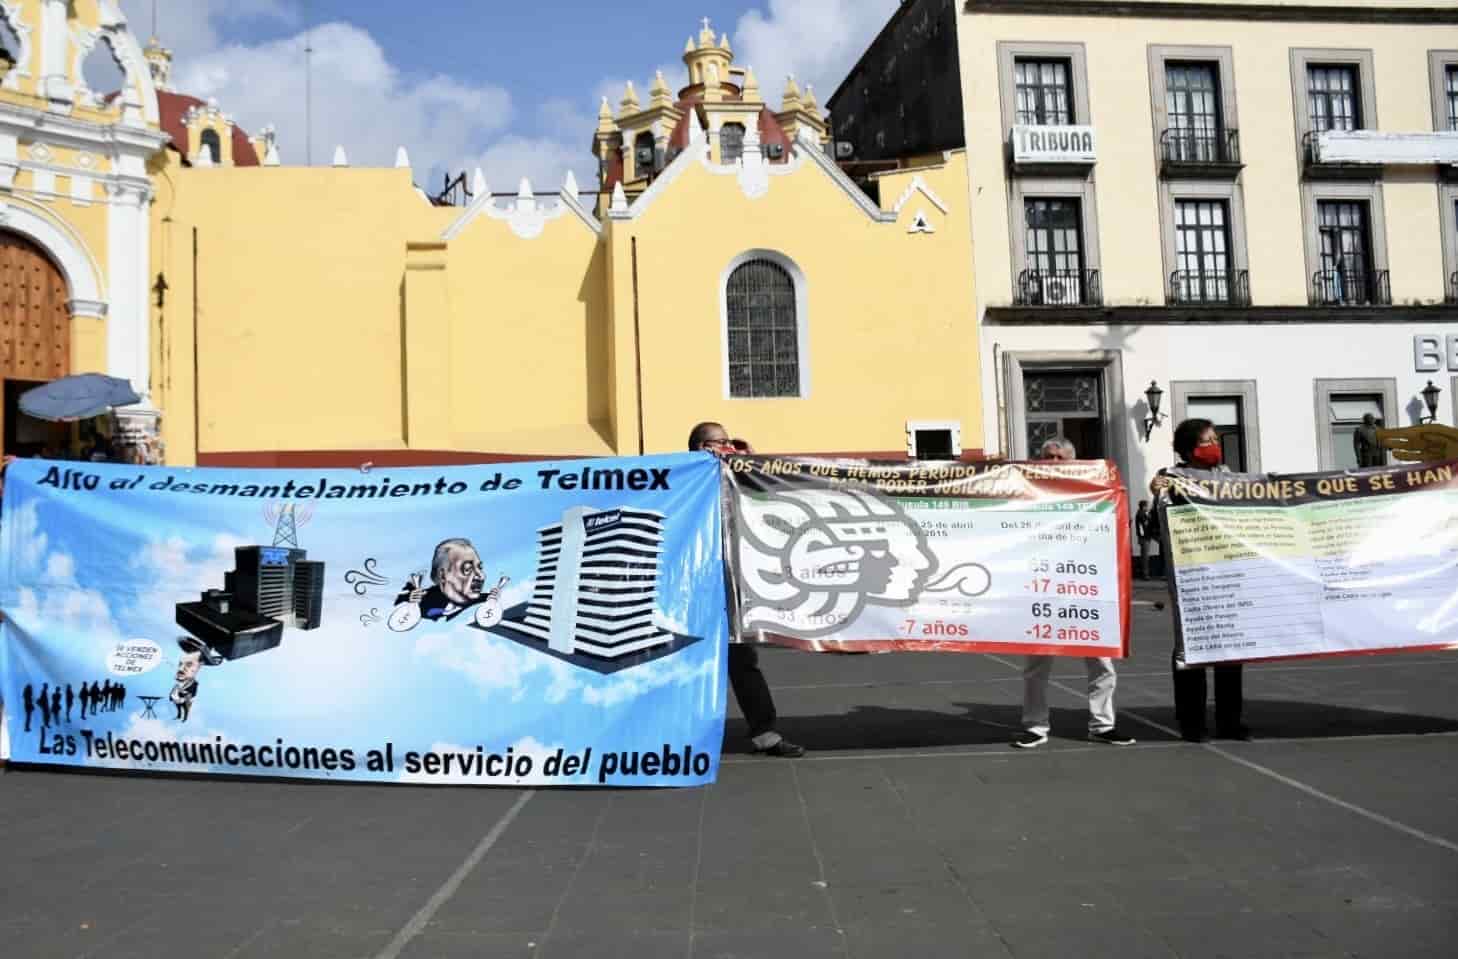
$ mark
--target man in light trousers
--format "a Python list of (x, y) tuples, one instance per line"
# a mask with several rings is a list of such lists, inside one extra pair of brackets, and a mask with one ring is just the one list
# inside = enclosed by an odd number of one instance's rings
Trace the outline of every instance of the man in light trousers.
[[(1055, 656), (1027, 656), (1024, 668), (1023, 679), (1022, 732), (1011, 744), (1014, 748), (1031, 749), (1044, 745), (1048, 740), (1050, 729), (1050, 712), (1047, 694)], [(1113, 701), (1117, 675), (1111, 658), (1084, 658), (1087, 674), (1089, 709), (1088, 738), (1092, 741), (1118, 746), (1132, 745), (1135, 741), (1117, 729)], [(1073, 444), (1063, 437), (1057, 437), (1044, 442), (1037, 459), (1056, 461), (1071, 461), (1078, 458)]]

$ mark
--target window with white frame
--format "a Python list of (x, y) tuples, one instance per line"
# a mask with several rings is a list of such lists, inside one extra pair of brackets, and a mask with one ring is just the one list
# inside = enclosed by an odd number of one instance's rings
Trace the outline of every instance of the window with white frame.
[(1071, 125), (1074, 120), (1070, 62), (1065, 59), (1037, 59), (1020, 57), (1015, 60), (1016, 109), (1015, 122), (1019, 124), (1045, 126)]
[(1309, 117), (1311, 130), (1317, 132), (1358, 130), (1363, 128), (1358, 70), (1356, 64), (1312, 64), (1307, 67)]
[(800, 356), (801, 349), (796, 282), (786, 267), (768, 258), (754, 258), (739, 264), (729, 275), (725, 290), (729, 396), (735, 398), (797, 397), (802, 395)]

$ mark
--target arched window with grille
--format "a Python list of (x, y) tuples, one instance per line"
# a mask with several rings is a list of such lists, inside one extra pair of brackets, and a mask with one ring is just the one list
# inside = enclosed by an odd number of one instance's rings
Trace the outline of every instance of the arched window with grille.
[(221, 141), (218, 133), (212, 129), (202, 131), (200, 141), (202, 149), (207, 150), (214, 165), (220, 165), (222, 161)]
[(767, 251), (756, 251), (737, 258), (726, 272), (723, 300), (726, 336), (727, 394), (730, 398), (803, 397), (809, 390), (805, 359), (804, 277), (794, 263), (783, 256)]
[(745, 128), (741, 123), (727, 123), (722, 126), (720, 134), (720, 155), (721, 163), (726, 164), (736, 163), (742, 158), (744, 150)]

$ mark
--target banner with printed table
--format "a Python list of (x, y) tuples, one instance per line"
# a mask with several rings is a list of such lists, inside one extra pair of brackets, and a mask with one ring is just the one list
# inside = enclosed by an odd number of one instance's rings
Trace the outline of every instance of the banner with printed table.
[(1117, 657), (1128, 654), (1130, 596), (1130, 528), (1128, 502), (1116, 467), (1101, 461), (1049, 463), (904, 463), (737, 456), (725, 458), (734, 489), (728, 526), (735, 571), (738, 638), (816, 651), (931, 651)]
[(19, 460), (7, 472), (0, 526), (0, 692), (11, 759), (18, 762), (182, 772), (449, 784), (692, 786), (714, 781), (721, 747), (725, 697), (726, 591), (721, 539), (721, 465), (706, 453), (632, 459), (382, 471), (186, 470)]
[(1458, 461), (1302, 475), (1244, 475), (1175, 469), (1168, 499), (1161, 496), (1166, 552), (1171, 558), (1179, 633), (1178, 659), (1191, 664), (1455, 648), (1458, 636)]

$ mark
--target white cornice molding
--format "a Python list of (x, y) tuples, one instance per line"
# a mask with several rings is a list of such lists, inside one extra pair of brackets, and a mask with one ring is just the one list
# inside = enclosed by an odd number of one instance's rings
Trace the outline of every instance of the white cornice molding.
[(893, 208), (893, 212), (899, 216), (903, 208), (918, 191), (944, 215), (949, 213), (949, 208), (931, 189), (919, 173), (912, 180), (900, 196)]
[[(740, 177), (741, 189), (750, 200), (763, 196), (772, 177), (789, 176), (797, 172), (808, 162), (830, 178), (834, 184), (874, 222), (886, 224), (895, 223), (898, 218), (896, 213), (883, 210), (867, 197), (822, 150), (812, 145), (808, 138), (802, 138), (793, 144), (789, 162), (781, 164), (760, 163), (764, 174), (747, 171), (745, 164), (717, 165), (710, 162), (710, 151), (708, 141), (701, 139), (690, 143), (649, 187), (625, 210), (610, 210), (607, 217), (612, 220), (631, 221), (639, 219), (654, 202), (680, 178), (689, 165), (696, 163), (711, 174)], [(928, 199), (945, 212), (945, 206), (922, 184)]]
[[(129, 126), (119, 123), (95, 124), (29, 107), (0, 102), (0, 136), (22, 137), (67, 147), (91, 149), (96, 152), (113, 152), (148, 158), (164, 147), (171, 138), (161, 130)], [(106, 151), (96, 151), (97, 147), (105, 147)]]
[(449, 242), (457, 238), (470, 224), (483, 215), (491, 219), (506, 222), (513, 233), (521, 239), (532, 240), (544, 233), (546, 224), (571, 213), (596, 236), (601, 234), (603, 225), (583, 207), (575, 193), (575, 180), (570, 180), (563, 187), (554, 201), (537, 199), (531, 192), (529, 183), (524, 181), (516, 197), (510, 198), (506, 206), (498, 206), (488, 187), (484, 189), (465, 210), (441, 235), (441, 240)]

